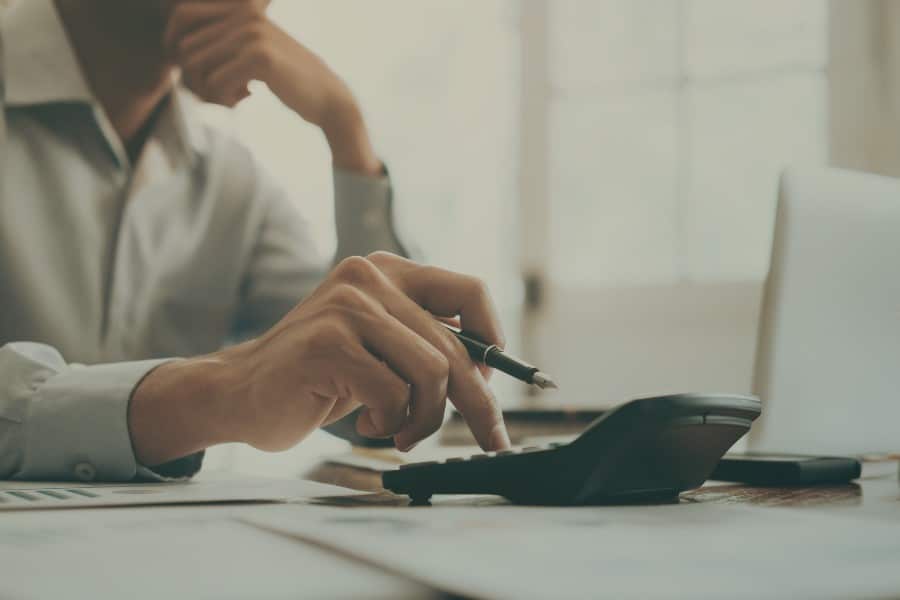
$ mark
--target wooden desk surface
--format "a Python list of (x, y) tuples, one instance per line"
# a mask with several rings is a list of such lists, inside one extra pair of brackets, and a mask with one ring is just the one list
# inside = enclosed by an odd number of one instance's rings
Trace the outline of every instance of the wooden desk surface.
[[(709, 481), (703, 487), (681, 494), (681, 503), (718, 503), (743, 504), (772, 507), (806, 508), (839, 512), (860, 516), (897, 520), (900, 516), (900, 483), (898, 479), (898, 461), (864, 462), (863, 475), (858, 481), (842, 485), (798, 486), (794, 487), (761, 487)], [(409, 501), (404, 497), (396, 496), (382, 489), (380, 473), (325, 460), (303, 476), (309, 479), (355, 489), (371, 491), (370, 495), (350, 497), (334, 501), (346, 506), (405, 505)], [(436, 496), (432, 502), (436, 504), (463, 504), (475, 502), (479, 505), (508, 503), (505, 499), (489, 496), (474, 498), (470, 497)]]
[[(896, 460), (864, 464), (863, 476), (851, 484), (789, 487), (760, 487), (713, 482), (680, 495), (679, 504), (710, 505), (711, 513), (721, 518), (724, 504), (751, 506), (764, 510), (737, 511), (733, 514), (751, 514), (760, 521), (758, 530), (764, 532), (754, 538), (744, 529), (733, 545), (726, 543), (720, 552), (710, 549), (708, 543), (685, 541), (684, 547), (696, 565), (716, 565), (721, 556), (730, 556), (756, 574), (749, 578), (739, 571), (728, 575), (741, 575), (734, 584), (735, 594), (742, 597), (852, 597), (855, 589), (858, 596), (883, 597), (900, 597), (897, 571), (888, 567), (900, 553), (896, 545), (889, 547), (869, 534), (900, 524), (900, 485)], [(372, 518), (368, 507), (391, 512), (410, 503), (405, 497), (396, 496), (381, 489), (379, 472), (325, 462), (306, 475), (312, 479), (371, 491), (370, 494), (327, 499), (320, 504), (358, 510)], [(667, 571), (667, 564), (659, 563), (660, 554), (647, 559), (647, 570), (658, 575), (650, 581), (677, 582), (669, 594), (674, 597), (718, 597), (707, 593), (691, 594), (678, 572)], [(495, 496), (435, 496), (431, 503), (436, 507), (498, 507), (498, 515), (504, 515), (505, 499)], [(597, 564), (597, 580), (589, 586), (583, 580), (565, 595), (588, 597), (595, 585), (599, 598), (613, 575)], [(671, 547), (672, 538), (665, 535), (669, 528), (653, 529), (661, 547)], [(813, 536), (796, 511), (818, 521), (820, 529)], [(842, 528), (870, 532), (838, 538), (831, 533)], [(843, 553), (856, 558), (843, 563), (840, 559), (822, 558)], [(831, 578), (818, 576), (826, 568)], [(639, 589), (658, 589), (649, 583)], [(784, 546), (790, 547), (789, 555), (782, 555)], [(565, 554), (567, 565), (570, 560), (572, 554)], [(831, 587), (836, 580), (842, 584), (838, 587)], [(683, 523), (672, 521), (676, 529)], [(782, 524), (773, 530), (772, 523)], [(760, 559), (763, 554), (772, 559)]]

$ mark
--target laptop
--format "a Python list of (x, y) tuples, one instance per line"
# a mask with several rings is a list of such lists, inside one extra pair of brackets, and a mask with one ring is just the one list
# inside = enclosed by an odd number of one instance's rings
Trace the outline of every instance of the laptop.
[(781, 177), (770, 270), (763, 298), (753, 388), (762, 401), (762, 414), (747, 437), (750, 451), (853, 455), (900, 451), (900, 181), (840, 169), (791, 169)]

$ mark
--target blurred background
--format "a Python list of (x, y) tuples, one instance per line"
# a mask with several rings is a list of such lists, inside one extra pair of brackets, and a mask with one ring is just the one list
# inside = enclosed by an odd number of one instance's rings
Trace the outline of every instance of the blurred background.
[[(493, 288), (508, 332), (509, 348), (554, 374), (563, 389), (557, 394), (529, 395), (526, 387), (498, 376), (493, 383), (504, 406), (608, 406), (638, 395), (675, 391), (750, 391), (760, 293), (767, 268), (779, 172), (787, 165), (830, 164), (892, 175), (900, 174), (900, 7), (897, 0), (393, 0), (275, 0), (271, 15), (344, 77), (361, 100), (378, 150), (390, 169), (396, 190), (396, 214), (403, 235), (428, 262), (482, 276)], [(207, 115), (243, 138), (293, 192), (316, 226), (324, 247), (334, 247), (330, 158), (322, 136), (287, 111), (264, 89), (259, 89), (231, 114), (211, 107)], [(337, 443), (323, 435), (277, 459), (234, 447), (212, 450), (209, 460), (216, 465), (260, 471), (296, 470), (296, 459)]]

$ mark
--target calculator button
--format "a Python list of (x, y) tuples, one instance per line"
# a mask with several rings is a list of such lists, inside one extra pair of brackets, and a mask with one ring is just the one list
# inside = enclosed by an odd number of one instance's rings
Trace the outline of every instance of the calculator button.
[(403, 464), (398, 467), (401, 469), (424, 466), (435, 465), (439, 463), (436, 461), (426, 461), (422, 462)]
[(470, 456), (470, 460), (478, 460), (490, 458), (490, 456), (486, 454), (478, 454)]
[(539, 451), (545, 450), (545, 448), (538, 446), (530, 446), (521, 449), (521, 452), (524, 453)]
[(502, 451), (497, 451), (496, 454), (498, 456), (514, 454), (518, 451), (514, 450), (500, 450)]
[(548, 448), (557, 448), (562, 447), (566, 445), (566, 443), (558, 442), (555, 442), (548, 444)]
[(444, 462), (449, 463), (464, 462), (466, 459), (462, 457), (452, 457), (454, 458), (449, 458)]

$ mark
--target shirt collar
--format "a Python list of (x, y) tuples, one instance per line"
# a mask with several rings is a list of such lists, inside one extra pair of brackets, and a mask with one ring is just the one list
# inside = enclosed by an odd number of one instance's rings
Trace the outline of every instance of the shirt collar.
[(197, 106), (198, 102), (192, 94), (181, 86), (176, 84), (171, 93), (163, 118), (167, 123), (171, 132), (171, 137), (175, 139), (188, 160), (194, 161), (208, 150), (207, 132), (200, 121)]
[[(52, 0), (19, 0), (5, 10), (0, 28), (2, 47), (2, 63), (5, 99), (8, 106), (22, 106), (66, 102), (80, 102), (92, 105), (96, 111), (102, 111), (84, 75), (61, 19)], [(207, 149), (206, 134), (195, 113), (195, 101), (189, 92), (176, 84), (151, 136), (158, 137), (168, 151), (182, 151), (183, 157), (192, 163)], [(104, 128), (104, 135), (114, 135), (110, 128)], [(121, 144), (110, 141), (112, 147), (117, 148)]]
[(12, 4), (4, 13), (1, 32), (3, 48), (3, 74), (6, 104), (11, 106), (63, 102), (93, 102), (93, 97), (52, 0), (21, 0)]

